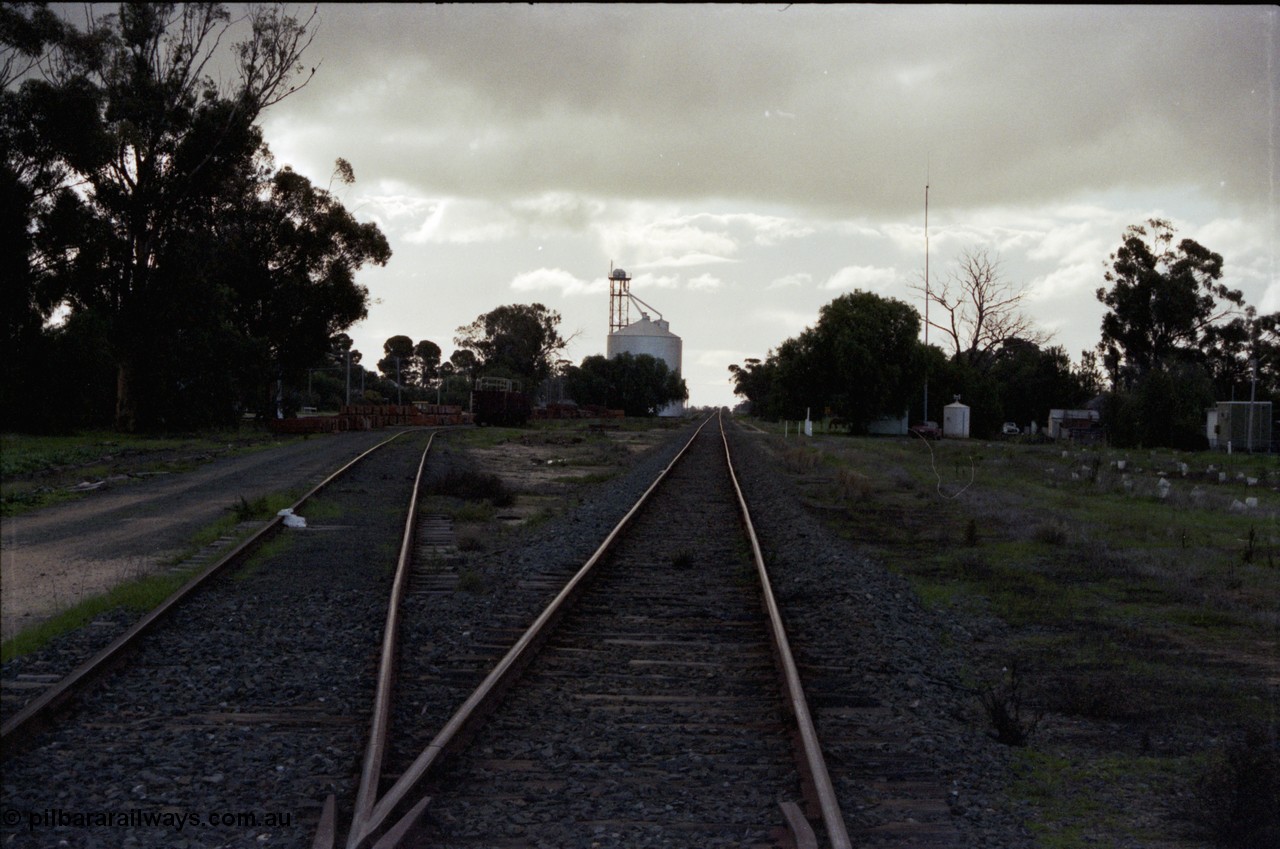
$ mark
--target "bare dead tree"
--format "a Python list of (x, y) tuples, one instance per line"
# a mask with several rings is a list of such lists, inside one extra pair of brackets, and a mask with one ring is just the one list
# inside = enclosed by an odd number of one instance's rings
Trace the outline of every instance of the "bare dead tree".
[(1034, 323), (1020, 308), (1026, 293), (1026, 287), (1016, 287), (1004, 278), (1000, 257), (993, 257), (984, 249), (972, 248), (963, 251), (953, 269), (940, 286), (930, 286), (926, 292), (923, 284), (912, 285), (913, 290), (926, 294), (930, 304), (937, 308), (931, 312), (928, 325), (946, 335), (954, 355), (975, 364), (1008, 339), (1018, 339), (1041, 345), (1050, 340), (1050, 335), (1037, 329)]

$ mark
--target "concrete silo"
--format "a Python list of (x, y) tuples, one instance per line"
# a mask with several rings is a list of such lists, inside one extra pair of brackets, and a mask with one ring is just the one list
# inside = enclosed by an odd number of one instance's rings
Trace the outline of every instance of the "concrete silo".
[[(611, 358), (627, 352), (635, 356), (646, 354), (664, 362), (670, 370), (679, 375), (682, 371), (682, 339), (670, 331), (669, 324), (658, 311), (631, 294), (629, 288), (630, 278), (623, 269), (613, 269), (610, 274), (610, 330), (607, 340), (607, 356)], [(658, 412), (660, 416), (681, 416), (684, 412), (683, 401), (668, 405)], [(630, 306), (634, 301), (642, 317), (635, 321), (630, 321)], [(655, 320), (643, 308), (647, 308), (657, 315)]]

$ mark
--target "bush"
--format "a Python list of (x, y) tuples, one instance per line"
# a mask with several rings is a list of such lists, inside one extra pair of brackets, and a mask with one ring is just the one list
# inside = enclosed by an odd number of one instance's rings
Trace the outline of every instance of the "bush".
[(1280, 727), (1254, 727), (1247, 730), (1242, 738), (1226, 746), (1214, 756), (1208, 768), (1196, 784), (1193, 819), (1208, 832), (1217, 845), (1234, 849), (1269, 849), (1280, 844)]
[(497, 475), (455, 470), (451, 471), (433, 485), (432, 490), (435, 494), (452, 496), (470, 501), (488, 500), (494, 507), (506, 507), (515, 503), (515, 494), (509, 490), (501, 478)]
[(1021, 747), (1026, 745), (1039, 723), (1041, 715), (1031, 718), (1026, 716), (1022, 690), (1022, 678), (1016, 665), (1012, 665), (1003, 671), (1003, 679), (999, 684), (986, 687), (977, 694), (992, 727), (988, 733), (996, 741), (1006, 745)]

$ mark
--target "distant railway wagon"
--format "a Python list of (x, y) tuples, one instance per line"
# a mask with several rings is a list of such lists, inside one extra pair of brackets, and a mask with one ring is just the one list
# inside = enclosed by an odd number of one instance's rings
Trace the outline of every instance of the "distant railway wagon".
[(517, 381), (503, 378), (479, 378), (471, 395), (471, 407), (476, 425), (522, 426), (527, 423), (532, 413), (531, 399), (522, 390), (521, 384)]

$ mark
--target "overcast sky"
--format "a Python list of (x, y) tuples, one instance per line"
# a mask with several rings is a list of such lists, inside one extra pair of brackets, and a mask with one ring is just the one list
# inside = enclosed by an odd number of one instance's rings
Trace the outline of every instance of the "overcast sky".
[(359, 218), (378, 222), (395, 251), (388, 266), (360, 272), (375, 302), (351, 335), (371, 365), (391, 334), (435, 341), (448, 357), (457, 328), (499, 305), (539, 302), (560, 313), (571, 361), (605, 352), (610, 264), (630, 272), (634, 293), (657, 309), (684, 341), (684, 373), (694, 405), (735, 404), (726, 366), (767, 352), (816, 321), (821, 306), (855, 288), (904, 300), (923, 310), (925, 187), (929, 183), (929, 275), (937, 286), (963, 249), (985, 249), (1002, 260), (1005, 279), (1027, 289), (1026, 312), (1076, 360), (1098, 342), (1104, 265), (1127, 226), (1157, 215), (1225, 258), (1225, 280), (1263, 312), (1280, 310), (1276, 192), (1280, 17), (1273, 6), (1183, 6), (495, 5), (321, 4), (318, 34), (303, 60), (317, 69), (310, 85), (262, 115), (266, 138), (277, 159), (327, 186), (339, 155), (352, 163), (358, 182), (334, 189)]

